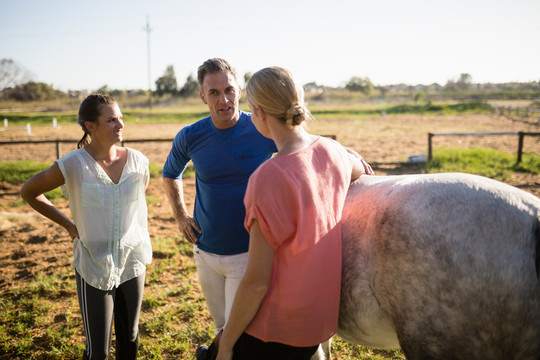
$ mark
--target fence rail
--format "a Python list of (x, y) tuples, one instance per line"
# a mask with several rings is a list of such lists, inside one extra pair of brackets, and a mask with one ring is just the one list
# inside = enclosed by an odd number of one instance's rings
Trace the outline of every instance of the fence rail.
[[(522, 161), (524, 137), (527, 136), (540, 136), (540, 132), (515, 132), (463, 132), (441, 133), (428, 133), (428, 151), (427, 160), (432, 161), (433, 148), (432, 141), (434, 136), (485, 136), (518, 135), (517, 165)], [(79, 140), (69, 139), (56, 139), (54, 140), (31, 140), (9, 141), (1, 141), (0, 145), (29, 144), (33, 144), (54, 143), (56, 147), (56, 155), (57, 159), (60, 158), (61, 150), (60, 143), (77, 143)], [(131, 139), (122, 141), (121, 144), (123, 147), (127, 143), (162, 142), (172, 142), (174, 138), (158, 138), (156, 139)], [(323, 136), (331, 138), (335, 140), (337, 139), (336, 135), (321, 135)]]
[[(61, 143), (78, 143), (79, 140), (69, 139), (57, 139), (53, 140), (27, 140), (5, 141), (1, 141), (0, 145), (23, 144), (35, 144), (54, 143), (56, 147), (56, 158), (59, 160), (61, 152)], [(135, 139), (125, 140), (120, 143), (124, 146), (126, 142), (134, 143), (139, 142), (139, 143), (144, 142), (171, 142), (175, 139), (172, 138), (168, 139)]]
[(517, 158), (516, 165), (522, 161), (523, 141), (525, 136), (540, 136), (540, 132), (455, 132), (453, 133), (428, 133), (428, 156), (427, 160), (430, 161), (432, 160), (432, 138), (435, 136), (490, 136), (513, 135), (518, 135), (518, 145)]
[[(56, 148), (56, 158), (59, 159), (61, 154), (61, 143), (78, 143), (79, 140), (69, 139), (57, 139), (53, 140), (26, 140), (4, 141), (0, 141), (0, 145), (30, 144), (35, 144), (54, 143)], [(125, 147), (125, 143), (133, 143), (156, 142), (166, 142), (173, 143), (174, 138), (159, 138), (155, 139), (135, 139), (123, 140), (120, 144)], [(326, 137), (334, 139), (332, 140), (337, 140), (337, 135), (320, 135)]]
[(540, 109), (525, 108), (521, 107), (501, 106), (497, 106), (491, 105), (491, 108), (494, 113), (500, 115), (504, 115), (508, 116), (515, 115), (520, 116), (529, 117), (530, 114), (534, 114), (538, 113), (538, 123), (540, 123)]

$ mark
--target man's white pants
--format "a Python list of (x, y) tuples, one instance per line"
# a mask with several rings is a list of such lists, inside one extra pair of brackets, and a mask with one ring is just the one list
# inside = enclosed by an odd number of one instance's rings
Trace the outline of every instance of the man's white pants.
[(233, 301), (239, 284), (242, 278), (247, 262), (248, 252), (234, 255), (220, 255), (214, 254), (201, 250), (195, 245), (193, 250), (194, 254), (194, 258), (197, 268), (200, 284), (216, 328), (216, 334), (223, 329), (229, 317)]

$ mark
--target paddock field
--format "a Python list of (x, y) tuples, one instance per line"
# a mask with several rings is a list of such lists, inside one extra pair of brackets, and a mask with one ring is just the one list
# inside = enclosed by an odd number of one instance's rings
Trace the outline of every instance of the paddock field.
[[(531, 117), (529, 121), (514, 121), (504, 117), (491, 114), (439, 115), (422, 115), (408, 114), (387, 116), (332, 118), (321, 118), (309, 124), (309, 130), (314, 133), (325, 135), (335, 135), (342, 144), (356, 150), (370, 162), (383, 163), (404, 161), (408, 155), (424, 153), (427, 151), (427, 133), (502, 131), (523, 131), (536, 132), (540, 131), (540, 125)], [(152, 162), (162, 165), (170, 148), (170, 142), (133, 143), (129, 144), (129, 139), (172, 139), (175, 135), (186, 123), (131, 123), (127, 122), (124, 132), (125, 145), (136, 148), (144, 152)], [(54, 128), (50, 126), (35, 126), (31, 128), (32, 135), (28, 137), (26, 127), (8, 127), (8, 130), (0, 131), (0, 141), (41, 140), (71, 139), (78, 140), (82, 134), (80, 126), (73, 124)], [(518, 136), (509, 136), (461, 137), (434, 137), (433, 146), (468, 147), (487, 147), (505, 151), (512, 154), (517, 152)], [(30, 159), (38, 161), (54, 161), (56, 154), (55, 144), (26, 144), (22, 145), (0, 145), (0, 161), (12, 161), (24, 159)], [(540, 153), (540, 138), (525, 137), (524, 152)], [(76, 144), (65, 143), (61, 145), (61, 155), (75, 149)]]
[[(77, 303), (71, 264), (71, 241), (63, 229), (40, 216), (19, 200), (18, 192), (21, 184), (0, 183), (1, 208), (0, 221), (0, 265), (2, 269), (0, 280), (0, 323), (17, 324), (16, 329), (0, 326), (0, 358), (71, 359), (79, 358), (79, 351), (83, 342), (83, 332)], [(192, 359), (196, 346), (208, 340), (212, 330), (212, 325), (199, 288), (190, 248), (178, 234), (169, 205), (161, 186), (161, 178), (152, 179), (148, 192), (149, 222), (154, 251), (154, 262), (148, 267), (146, 292), (141, 317), (141, 359)], [(368, 162), (376, 164), (375, 171), (381, 175), (420, 172), (420, 166), (395, 165), (411, 155), (427, 153), (427, 132), (540, 131), (538, 125), (533, 122), (516, 121), (490, 114), (470, 115), (408, 115), (341, 118), (322, 118), (309, 125), (310, 132), (326, 135), (335, 135), (339, 142), (358, 151)], [(148, 156), (151, 162), (162, 165), (170, 148), (170, 142), (129, 143), (129, 139), (171, 139), (185, 124), (137, 124), (127, 122), (124, 134), (126, 145), (140, 150)], [(517, 136), (465, 137), (434, 137), (433, 147), (488, 147), (516, 154), (518, 145)], [(0, 131), (0, 141), (16, 140), (79, 139), (82, 130), (76, 125), (63, 125), (55, 130), (50, 126), (32, 126), (32, 136), (28, 136), (25, 129)], [(53, 162), (56, 156), (55, 144), (0, 145), (0, 161), (12, 161), (30, 159), (42, 162)], [(404, 359), (400, 352), (381, 352), (371, 349), (339, 343), (333, 355), (340, 359)], [(508, 182), (540, 197), (540, 176), (527, 174), (514, 174)], [(540, 153), (540, 137), (525, 137), (524, 153)], [(194, 179), (186, 179), (186, 203), (192, 209), (194, 198)], [(75, 144), (61, 144), (61, 156), (75, 148)], [(56, 203), (59, 208), (68, 211), (65, 198)], [(34, 315), (35, 320), (24, 320), (25, 310)]]

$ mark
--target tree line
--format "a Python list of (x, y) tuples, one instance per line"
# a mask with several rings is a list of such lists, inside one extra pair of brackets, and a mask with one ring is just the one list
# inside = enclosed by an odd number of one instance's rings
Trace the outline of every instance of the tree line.
[[(380, 86), (374, 84), (368, 77), (352, 76), (343, 86), (336, 88), (329, 87), (312, 82), (304, 85), (306, 92), (322, 98), (330, 92), (339, 90), (357, 94), (361, 97), (370, 98), (378, 97), (382, 98), (403, 97), (412, 98), (416, 102), (421, 102), (429, 98), (442, 98), (480, 100), (497, 99), (526, 99), (537, 102), (540, 100), (540, 81), (536, 81), (524, 83), (474, 83), (471, 74), (463, 73), (455, 80), (449, 79), (446, 84), (417, 85), (399, 84)], [(78, 98), (85, 95), (84, 91), (77, 90), (61, 91), (46, 83), (32, 81), (27, 73), (11, 59), (0, 59), (0, 100), (29, 101), (43, 101), (70, 98)], [(166, 95), (174, 97), (189, 97), (198, 96), (199, 90), (197, 80), (193, 74), (189, 74), (184, 83), (180, 86), (177, 80), (173, 65), (168, 65), (163, 74), (155, 82), (155, 89), (151, 94), (157, 97), (162, 97)], [(123, 90), (111, 89), (105, 85), (93, 92), (107, 93), (113, 96), (147, 94), (146, 90), (137, 89), (131, 90)], [(245, 83), (251, 78), (251, 73), (245, 73), (244, 77)]]

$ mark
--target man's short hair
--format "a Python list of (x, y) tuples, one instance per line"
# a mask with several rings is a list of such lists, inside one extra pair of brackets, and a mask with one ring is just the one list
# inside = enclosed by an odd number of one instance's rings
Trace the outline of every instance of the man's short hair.
[(199, 89), (202, 90), (202, 86), (205, 76), (210, 73), (225, 72), (229, 72), (233, 76), (237, 83), (238, 83), (237, 75), (236, 71), (226, 60), (219, 58), (214, 58), (206, 60), (202, 65), (199, 66), (197, 74)]

